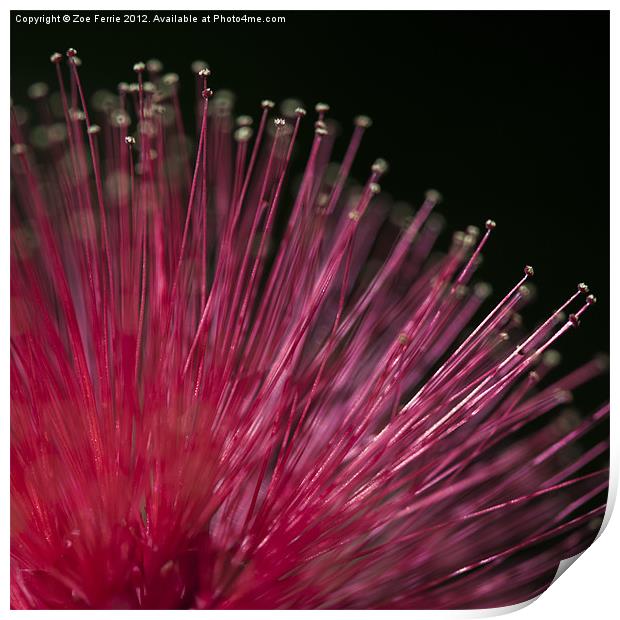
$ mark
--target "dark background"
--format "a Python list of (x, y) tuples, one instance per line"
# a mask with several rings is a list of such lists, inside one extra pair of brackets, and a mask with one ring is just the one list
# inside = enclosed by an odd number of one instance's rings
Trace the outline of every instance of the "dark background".
[[(27, 103), (26, 87), (37, 80), (55, 84), (49, 54), (75, 46), (83, 63), (81, 74), (88, 92), (115, 87), (120, 80), (133, 81), (132, 63), (154, 57), (164, 62), (164, 70), (180, 73), (188, 118), (191, 113), (194, 90), (189, 63), (198, 57), (207, 61), (212, 70), (211, 87), (235, 90), (238, 112), (256, 115), (261, 98), (299, 97), (309, 108), (318, 101), (329, 102), (332, 115), (349, 131), (351, 117), (362, 112), (375, 120), (365, 139), (354, 173), (361, 178), (375, 157), (385, 157), (392, 166), (381, 187), (395, 197), (418, 205), (426, 188), (438, 188), (446, 198), (440, 208), (450, 231), (494, 217), (498, 225), (478, 275), (493, 284), (496, 295), (514, 285), (527, 262), (536, 268), (537, 299), (524, 316), (531, 327), (574, 291), (578, 281), (586, 281), (600, 301), (585, 317), (581, 327), (559, 343), (567, 370), (609, 346), (609, 16), (608, 12), (268, 12), (260, 15), (286, 15), (286, 24), (212, 24), (22, 25), (11, 22), (11, 93), (17, 103)], [(587, 410), (608, 398), (607, 377), (588, 386)]]

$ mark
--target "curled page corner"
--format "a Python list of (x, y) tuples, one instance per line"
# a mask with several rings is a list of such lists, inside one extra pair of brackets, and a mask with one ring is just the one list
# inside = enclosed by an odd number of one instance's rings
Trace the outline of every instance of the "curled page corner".
[(553, 579), (549, 585), (550, 588), (568, 568), (585, 552), (583, 550), (582, 552), (571, 557), (561, 560), (559, 564), (555, 575)]
[[(534, 597), (525, 601), (513, 605), (485, 610), (489, 613), (481, 613), (482, 617), (491, 617), (500, 616), (515, 612), (528, 606), (536, 601), (545, 592), (565, 573), (567, 569), (579, 559), (583, 554), (587, 552), (591, 545), (581, 552), (559, 562), (555, 575), (545, 590)], [(614, 507), (616, 495), (616, 485), (615, 476), (610, 476), (610, 484), (606, 510), (602, 521), (596, 536), (592, 543), (596, 542), (608, 525), (610, 517)]]

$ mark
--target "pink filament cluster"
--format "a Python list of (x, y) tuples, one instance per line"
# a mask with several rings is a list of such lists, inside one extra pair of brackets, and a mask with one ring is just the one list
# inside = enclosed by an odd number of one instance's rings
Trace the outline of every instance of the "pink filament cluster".
[(120, 86), (119, 95), (89, 111), (74, 50), (68, 52), (68, 80), (58, 54), (52, 57), (59, 79), (62, 122), (54, 117), (44, 88), (35, 92), (43, 144), (29, 144), (29, 127), (13, 112), (11, 380), (12, 606), (18, 608), (452, 608), (500, 606), (527, 600), (546, 588), (560, 560), (579, 552), (592, 541), (604, 510), (608, 471), (590, 466), (607, 448), (607, 441), (592, 441), (584, 453), (578, 444), (608, 414), (608, 404), (584, 419), (556, 414), (573, 390), (603, 370), (597, 359), (559, 379), (543, 380), (559, 360), (551, 346), (574, 327), (594, 300), (583, 285), (531, 334), (522, 336), (517, 313), (527, 297), (531, 267), (478, 323), (473, 323), (490, 292), (486, 284), (469, 284), (495, 223), (455, 234), (446, 254), (431, 253), (440, 228), (432, 212), (440, 196), (432, 190), (400, 231), (386, 218), (391, 206), (378, 192), (386, 162), (375, 162), (363, 187), (350, 182), (349, 174), (370, 119), (358, 116), (342, 164), (330, 164), (335, 138), (325, 105), (318, 104), (312, 144), (292, 199), (288, 178), (297, 138), (313, 124), (301, 108), (273, 120), (271, 102), (265, 101), (254, 133), (248, 116), (234, 121), (230, 98), (211, 93), (207, 68), (197, 74), (198, 129), (193, 167), (179, 106), (177, 75), (162, 75), (157, 63), (136, 64), (137, 84)]

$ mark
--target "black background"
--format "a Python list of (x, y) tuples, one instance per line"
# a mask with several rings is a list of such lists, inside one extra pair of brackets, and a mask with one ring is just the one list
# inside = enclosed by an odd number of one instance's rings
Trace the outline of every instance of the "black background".
[[(579, 327), (559, 344), (568, 369), (609, 346), (609, 13), (596, 12), (268, 12), (259, 15), (286, 15), (286, 24), (211, 24), (19, 25), (12, 14), (11, 93), (17, 103), (27, 103), (26, 88), (34, 81), (55, 81), (49, 54), (75, 46), (84, 65), (81, 72), (87, 91), (115, 87), (120, 80), (133, 81), (133, 62), (156, 57), (164, 63), (164, 70), (180, 74), (187, 113), (191, 114), (194, 90), (189, 63), (198, 57), (207, 61), (212, 70), (211, 87), (235, 90), (238, 112), (256, 115), (261, 98), (299, 97), (308, 107), (325, 100), (348, 133), (350, 119), (357, 113), (369, 114), (375, 122), (365, 139), (354, 173), (361, 178), (375, 157), (385, 157), (392, 166), (381, 187), (395, 197), (418, 205), (426, 188), (438, 188), (446, 198), (440, 208), (450, 231), (494, 217), (498, 225), (478, 275), (492, 283), (497, 296), (514, 284), (526, 263), (535, 266), (538, 297), (524, 317), (532, 326), (574, 291), (578, 281), (586, 281), (600, 301)], [(606, 378), (590, 386), (587, 410), (606, 399), (609, 390)]]

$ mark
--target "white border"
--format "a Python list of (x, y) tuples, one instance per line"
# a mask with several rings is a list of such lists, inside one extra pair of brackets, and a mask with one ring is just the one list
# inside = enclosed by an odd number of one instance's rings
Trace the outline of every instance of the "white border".
[[(529, 604), (495, 610), (464, 612), (424, 611), (326, 611), (322, 612), (302, 611), (201, 612), (195, 611), (153, 611), (143, 612), (117, 611), (112, 614), (108, 611), (78, 612), (52, 611), (10, 612), (10, 616), (27, 613), (29, 618), (63, 619), (89, 617), (102, 618), (134, 618), (147, 613), (149, 618), (185, 618), (187, 613), (212, 618), (251, 618), (255, 620), (269, 620), (275, 617), (314, 618), (318, 614), (326, 618), (378, 618), (387, 615), (394, 618), (426, 618), (489, 617), (521, 609), (519, 619), (580, 618), (610, 618), (618, 613), (616, 552), (620, 550), (620, 530), (617, 516), (612, 523), (574, 565), (537, 599)], [(5, 147), (2, 151), (3, 204), (0, 213), (0, 227), (3, 232), (0, 248), (0, 278), (3, 301), (0, 305), (0, 340), (1, 360), (0, 387), (3, 400), (3, 414), (0, 418), (0, 432), (2, 436), (0, 528), (2, 532), (0, 540), (0, 610), (7, 610), (9, 597), (9, 332), (9, 151), (8, 123), (5, 109), (5, 121), (0, 126)], [(611, 2), (555, 1), (546, 0), (514, 2), (483, 1), (473, 2), (439, 0), (422, 2), (359, 0), (355, 1), (320, 0), (271, 1), (267, 4), (259, 0), (201, 2), (185, 0), (182, 10), (296, 10), (389, 9), (444, 10), (612, 10)], [(0, 23), (0, 34), (4, 43), (1, 59), (5, 77), (0, 83), (4, 104), (9, 100), (10, 19), (8, 8), (19, 11), (34, 10), (49, 11), (57, 9), (48, 2), (23, 0), (4, 10)], [(616, 174), (618, 167), (618, 127), (612, 115), (611, 182), (611, 236), (616, 240), (620, 234)], [(617, 427), (612, 413), (612, 449), (610, 495), (605, 522), (607, 526), (617, 490), (619, 468)], [(620, 308), (617, 275), (620, 271), (620, 243), (611, 243), (612, 284), (611, 291), (611, 316), (615, 316)], [(137, 1), (132, 3), (132, 10), (171, 10), (171, 3), (159, 0)], [(618, 45), (613, 38), (619, 36), (617, 16), (611, 11), (612, 68), (618, 69)], [(613, 361), (611, 367), (611, 389), (612, 411), (616, 402), (620, 402), (620, 380)], [(65, 0), (58, 9), (94, 10), (82, 0)], [(611, 110), (617, 109), (620, 102), (618, 95), (618, 81), (611, 70)], [(128, 9), (126, 3), (100, 0), (96, 8), (102, 10)], [(612, 357), (618, 349), (619, 339), (618, 323), (612, 323), (611, 342)], [(601, 234), (605, 234), (605, 222), (601, 222)]]

